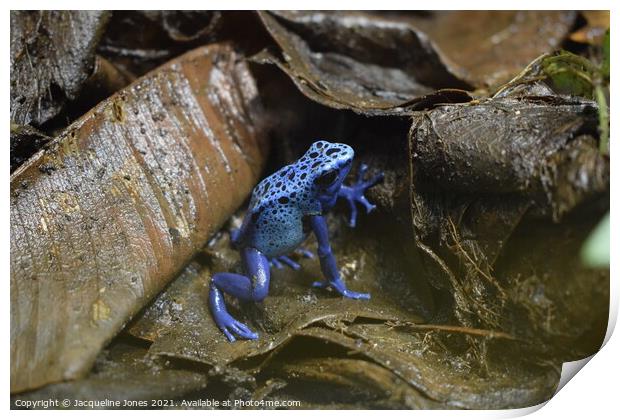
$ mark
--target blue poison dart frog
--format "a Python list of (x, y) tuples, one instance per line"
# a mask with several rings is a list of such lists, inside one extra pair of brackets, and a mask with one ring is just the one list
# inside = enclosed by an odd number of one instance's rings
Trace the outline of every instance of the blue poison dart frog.
[[(339, 197), (347, 200), (351, 209), (349, 225), (355, 227), (357, 215), (356, 203), (363, 205), (367, 213), (376, 208), (364, 196), (365, 191), (383, 179), (382, 173), (365, 182), (363, 179), (368, 166), (361, 164), (355, 185), (347, 186), (342, 184), (351, 168), (354, 155), (353, 148), (345, 144), (316, 141), (298, 161), (282, 168), (262, 181), (254, 188), (248, 209), (241, 228), (231, 233), (231, 241), (241, 254), (245, 275), (233, 273), (217, 273), (213, 275), (209, 292), (209, 304), (214, 320), (230, 342), (236, 341), (234, 335), (244, 339), (257, 339), (259, 335), (231, 316), (226, 309), (223, 292), (244, 301), (262, 301), (268, 294), (270, 278), (270, 264), (281, 268), (283, 263), (299, 270), (299, 265), (287, 256), (297, 249), (312, 230), (318, 240), (318, 255), (325, 280), (314, 282), (313, 287), (330, 288), (345, 297), (355, 299), (369, 299), (371, 295), (348, 290), (340, 275), (329, 241), (327, 224), (324, 216), (335, 204)], [(313, 257), (309, 251), (301, 251), (307, 256)]]

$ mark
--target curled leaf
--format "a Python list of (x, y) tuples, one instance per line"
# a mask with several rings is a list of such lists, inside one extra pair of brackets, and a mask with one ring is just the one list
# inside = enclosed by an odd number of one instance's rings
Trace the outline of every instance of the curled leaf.
[[(402, 271), (383, 277), (380, 272), (378, 260), (393, 260), (367, 239), (359, 238), (358, 242), (374, 249), (377, 255), (368, 254), (357, 247), (352, 247), (339, 256), (344, 274), (349, 280), (350, 287), (371, 292), (374, 297), (368, 302), (361, 302), (340, 297), (311, 288), (312, 281), (321, 276), (318, 260), (299, 260), (306, 267), (301, 271), (273, 269), (269, 295), (262, 304), (237, 306), (231, 301), (234, 314), (260, 333), (261, 338), (255, 341), (238, 341), (231, 345), (213, 321), (207, 303), (209, 279), (215, 271), (232, 271), (239, 255), (231, 248), (225, 236), (206, 249), (208, 259), (190, 264), (181, 275), (128, 329), (129, 333), (139, 338), (154, 342), (148, 351), (154, 355), (171, 357), (203, 363), (212, 366), (223, 366), (250, 360), (274, 351), (289, 341), (295, 332), (327, 319), (342, 322), (360, 318), (382, 320), (406, 319), (419, 323), (420, 317), (415, 314), (415, 308), (407, 308), (411, 303), (407, 297), (399, 296), (395, 290), (402, 288), (409, 289), (408, 279)], [(388, 278), (395, 284), (381, 291), (381, 281)], [(341, 249), (343, 241), (333, 245)]]
[(462, 102), (470, 99), (466, 92), (459, 89), (470, 87), (466, 83), (460, 82), (442, 68), (436, 54), (425, 37), (406, 25), (359, 13), (299, 12), (259, 12), (262, 22), (281, 48), (283, 59), (265, 51), (254, 59), (259, 62), (275, 64), (285, 72), (305, 95), (318, 102), (337, 109), (351, 109), (360, 113), (372, 115), (405, 115), (432, 95), (438, 87), (458, 88), (441, 90), (436, 94), (448, 102)]
[[(88, 408), (144, 408), (148, 407), (159, 408), (164, 404), (170, 404), (167, 400), (206, 388), (207, 378), (205, 373), (167, 366), (163, 362), (149, 359), (145, 349), (124, 343), (115, 343), (98, 355), (93, 371), (86, 377), (79, 380), (49, 385), (31, 392), (22, 393), (13, 398), (23, 401), (70, 400), (71, 405), (63, 408), (83, 409)], [(152, 400), (159, 400), (160, 406), (154, 405)], [(74, 405), (76, 401), (85, 405), (81, 407)], [(58, 409), (52, 405), (52, 409)]]
[[(462, 326), (500, 330), (538, 343), (537, 351), (554, 352), (567, 360), (577, 353), (583, 357), (595, 349), (605, 309), (593, 303), (605, 299), (608, 274), (602, 271), (594, 277), (577, 264), (580, 245), (591, 221), (584, 209), (591, 208), (594, 213), (605, 205), (609, 187), (609, 160), (597, 151), (597, 109), (595, 101), (551, 95), (548, 89), (535, 85), (532, 90), (513, 91), (506, 96), (460, 105), (439, 106), (419, 116), (411, 129), (411, 217), (416, 245), (424, 259), (427, 277), (438, 289), (447, 289), (453, 302), (454, 316)], [(572, 295), (588, 302), (588, 309), (578, 317), (573, 309)], [(556, 227), (550, 222), (533, 224), (532, 218), (564, 222)], [(587, 331), (589, 340), (580, 340)]]
[(441, 12), (428, 16), (409, 16), (410, 23), (425, 33), (437, 48), (438, 53), (447, 69), (458, 78), (476, 87), (496, 86), (506, 82), (539, 55), (551, 52), (559, 48), (575, 21), (576, 13), (571, 11), (490, 11), (486, 12), (466, 11)]
[(524, 360), (513, 359), (511, 369), (490, 371), (483, 375), (461, 355), (440, 350), (441, 341), (434, 341), (430, 335), (407, 333), (385, 328), (381, 325), (359, 323), (344, 327), (340, 332), (319, 327), (308, 328), (296, 334), (301, 337), (307, 337), (343, 347), (373, 361), (394, 373), (428, 399), (425, 404), (424, 398), (418, 398), (417, 403), (421, 405), (432, 405), (436, 408), (493, 409), (520, 408), (538, 404), (547, 400), (554, 394), (559, 376), (557, 370), (550, 366), (533, 368)]
[[(338, 409), (432, 409), (441, 408), (440, 404), (424, 395), (388, 369), (375, 363), (355, 358), (341, 358), (333, 357), (313, 358), (298, 358), (278, 364), (274, 364), (265, 374), (287, 378), (287, 383), (282, 388), (283, 394), (306, 402), (303, 409), (319, 409), (323, 408)], [(310, 388), (312, 393), (308, 395)]]
[(167, 10), (117, 10), (112, 13), (108, 27), (98, 47), (98, 53), (118, 67), (129, 73), (139, 77), (157, 66), (191, 49), (215, 40), (213, 36), (220, 23), (221, 12), (213, 11)]
[[(412, 130), (414, 165), (418, 174), (448, 189), (470, 193), (514, 193), (526, 195), (536, 201), (557, 219), (581, 202), (606, 190), (609, 184), (608, 163), (604, 158), (590, 154), (587, 150), (596, 150), (596, 141), (592, 138), (575, 141), (579, 133), (587, 132), (596, 134), (598, 108), (594, 102), (576, 99), (567, 99), (557, 96), (530, 97), (526, 98), (500, 98), (482, 101), (478, 104), (437, 107), (420, 118)], [(583, 178), (567, 175), (562, 180), (555, 177), (567, 171), (583, 171)], [(572, 194), (563, 196), (561, 191), (572, 184)], [(588, 156), (589, 165), (576, 157)], [(561, 165), (570, 165), (571, 169)]]
[(592, 99), (596, 78), (598, 74), (598, 69), (586, 58), (564, 51), (544, 58), (541, 63), (543, 72), (549, 79), (555, 91), (559, 93), (567, 94), (586, 97)]
[(353, 12), (282, 11), (259, 13), (261, 20), (280, 48), (282, 55), (265, 52), (257, 57), (257, 61), (274, 63), (290, 77), (302, 93), (321, 104), (339, 109), (348, 109), (367, 115), (404, 115), (413, 110), (422, 109), (422, 98), (438, 90), (451, 103), (467, 101), (465, 90), (484, 88), (507, 81), (540, 54), (552, 51), (560, 45), (575, 18), (575, 12), (442, 12), (426, 14)]
[(124, 326), (126, 322), (172, 278), (242, 202), (257, 180), (267, 153), (260, 103), (254, 80), (245, 63), (226, 45), (216, 44), (189, 52), (135, 82), (100, 104), (77, 121), (11, 176), (11, 390), (15, 392), (62, 380), (79, 378), (89, 370), (98, 352)]
[(90, 75), (94, 65), (95, 49), (107, 22), (110, 13), (101, 11), (14, 11), (10, 12), (11, 24), (11, 41), (10, 45), (11, 61), (11, 120), (19, 124), (27, 124), (39, 126), (56, 116), (68, 100), (76, 98), (83, 84)]

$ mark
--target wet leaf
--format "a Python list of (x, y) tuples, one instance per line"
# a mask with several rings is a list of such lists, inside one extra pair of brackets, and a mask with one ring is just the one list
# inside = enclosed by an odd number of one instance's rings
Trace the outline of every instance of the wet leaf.
[[(554, 391), (558, 378), (556, 369), (531, 366), (527, 356), (496, 363), (491, 379), (480, 372), (476, 361), (461, 354), (458, 346), (434, 347), (427, 337), (434, 334), (463, 336), (469, 333), (458, 328), (422, 325), (423, 330), (393, 328), (405, 321), (417, 327), (421, 320), (414, 312), (423, 312), (418, 301), (424, 294), (423, 284), (426, 279), (417, 273), (413, 278), (403, 263), (407, 250), (400, 249), (401, 244), (391, 240), (394, 236), (387, 226), (398, 227), (393, 222), (363, 224), (354, 231), (344, 230), (332, 217), (333, 246), (343, 274), (351, 288), (372, 292), (369, 302), (355, 302), (310, 289), (309, 284), (321, 275), (316, 261), (300, 260), (304, 268), (300, 271), (273, 269), (270, 294), (261, 305), (238, 305), (233, 298), (228, 303), (233, 315), (260, 332), (259, 340), (228, 343), (212, 321), (207, 304), (209, 280), (213, 272), (239, 270), (237, 253), (229, 247), (226, 233), (207, 248), (204, 255), (186, 269), (128, 329), (129, 334), (152, 342), (149, 354), (202, 363), (222, 369), (238, 366), (263, 376), (280, 378), (287, 383), (269, 398), (301, 399), (307, 408), (350, 407), (352, 395), (368, 393), (375, 399), (357, 403), (356, 407), (434, 407), (500, 408), (528, 406), (548, 399)], [(324, 345), (296, 345), (292, 338), (306, 336), (342, 346), (349, 350), (349, 360), (337, 370), (319, 370), (320, 366), (330, 363), (329, 359), (316, 359), (328, 350)], [(360, 363), (354, 360), (362, 356), (383, 367), (370, 365), (363, 374), (353, 368)], [(348, 393), (336, 394), (334, 388), (353, 381), (358, 385)], [(482, 331), (484, 340), (506, 340), (506, 334)], [(390, 384), (387, 389), (376, 382), (388, 380)], [(383, 397), (389, 390), (393, 391), (391, 399)], [(473, 330), (475, 338), (480, 339), (480, 331)], [(305, 357), (314, 358), (310, 364), (303, 361)], [(330, 399), (322, 392), (331, 389)]]
[(213, 11), (143, 11), (137, 13), (142, 13), (151, 20), (158, 22), (172, 40), (178, 42), (187, 42), (196, 40), (209, 34), (214, 30), (221, 16), (221, 12)]
[(254, 58), (258, 62), (275, 64), (285, 72), (305, 95), (318, 102), (337, 109), (351, 109), (362, 114), (397, 115), (406, 114), (422, 102), (428, 102), (428, 96), (440, 96), (445, 102), (461, 102), (469, 100), (469, 96), (461, 90), (451, 89), (435, 93), (435, 87), (463, 88), (469, 86), (456, 80), (439, 65), (437, 57), (431, 46), (424, 37), (411, 28), (356, 12), (346, 13), (297, 12), (259, 12), (263, 22), (282, 50), (282, 59), (266, 51)]
[(98, 53), (126, 72), (136, 76), (140, 76), (176, 56), (213, 40), (214, 33), (219, 26), (221, 13), (216, 11), (198, 11), (118, 10), (113, 12), (107, 29), (98, 48)]
[(11, 120), (18, 124), (40, 126), (57, 115), (68, 100), (75, 99), (80, 91), (83, 84), (93, 71), (95, 49), (107, 22), (109, 13), (100, 11), (11, 11), (11, 40), (10, 44), (11, 66)]
[(424, 15), (397, 13), (287, 11), (283, 12), (260, 12), (262, 21), (282, 51), (282, 58), (267, 52), (258, 57), (258, 61), (276, 64), (293, 80), (302, 93), (322, 104), (339, 109), (351, 109), (357, 112), (374, 115), (405, 114), (411, 110), (421, 109), (421, 98), (439, 89), (449, 102), (467, 102), (466, 93), (458, 90), (499, 84), (511, 78), (539, 54), (555, 50), (567, 34), (575, 17), (575, 12), (443, 12)]
[[(103, 351), (97, 358), (93, 372), (83, 379), (64, 383), (52, 384), (38, 390), (20, 394), (14, 397), (21, 400), (36, 401), (70, 399), (72, 404), (77, 400), (87, 404), (92, 403), (94, 408), (146, 408), (143, 406), (124, 406), (128, 403), (135, 402), (151, 404), (151, 399), (167, 400), (182, 396), (188, 393), (197, 391), (207, 386), (207, 377), (206, 373), (168, 366), (161, 361), (152, 360), (145, 349), (125, 343), (117, 343)], [(116, 401), (120, 405), (116, 407), (110, 405), (101, 407), (93, 404), (109, 404)], [(85, 408), (73, 406), (69, 408), (80, 409)]]
[[(568, 99), (557, 96), (531, 96), (526, 98), (498, 98), (460, 106), (441, 106), (427, 113), (413, 126), (411, 144), (416, 174), (447, 189), (469, 193), (496, 194), (516, 193), (535, 200), (542, 210), (552, 215), (556, 220), (580, 203), (607, 190), (609, 184), (607, 160), (587, 152), (597, 147), (592, 137), (579, 137), (582, 141), (574, 141), (581, 132), (596, 134), (598, 114), (596, 103), (575, 98)], [(567, 175), (575, 171), (584, 171), (581, 179)], [(566, 177), (557, 179), (564, 172)], [(579, 160), (585, 157), (589, 163)]]
[(557, 94), (579, 96), (596, 100), (598, 107), (599, 129), (599, 150), (604, 154), (608, 153), (609, 126), (608, 85), (608, 72), (605, 68), (605, 58), (600, 66), (595, 64), (587, 58), (573, 54), (567, 51), (560, 51), (553, 54), (544, 54), (532, 62), (516, 77), (497, 91), (493, 97), (519, 96), (523, 94), (528, 95), (548, 95), (546, 85)]
[[(552, 346), (565, 356), (581, 335), (598, 329), (602, 319), (600, 311), (592, 307), (576, 319), (564, 292), (568, 289), (594, 303), (605, 298), (605, 272), (600, 272), (594, 287), (590, 281), (592, 275), (572, 266), (566, 271), (550, 262), (571, 258), (576, 261), (582, 237), (573, 231), (584, 232), (568, 221), (560, 228), (539, 236), (526, 233), (519, 249), (507, 248), (516, 230), (533, 217), (561, 221), (590, 206), (594, 213), (604, 206), (609, 188), (609, 161), (598, 153), (596, 141), (597, 108), (595, 103), (577, 98), (529, 95), (524, 91), (514, 91), (507, 96), (461, 105), (440, 106), (423, 114), (415, 121), (411, 132), (412, 220), (417, 247), (424, 258), (427, 277), (435, 286), (449, 291), (449, 301), (453, 300), (454, 316), (461, 325), (494, 329), (548, 344), (537, 350), (548, 352)], [(565, 241), (568, 246), (558, 255), (537, 250), (544, 258), (538, 261), (528, 253), (543, 242), (543, 237), (550, 241)], [(521, 295), (522, 289), (514, 288), (530, 270), (534, 270), (526, 297)], [(498, 266), (512, 260), (510, 275)], [(560, 319), (573, 319), (570, 327), (556, 324)], [(591, 350), (597, 338), (585, 346)], [(535, 86), (537, 94), (545, 90)]]
[[(261, 337), (255, 341), (240, 341), (230, 344), (213, 322), (208, 306), (208, 287), (211, 275), (219, 271), (230, 271), (238, 260), (238, 253), (231, 249), (226, 236), (221, 238), (207, 250), (209, 258), (202, 264), (195, 262), (188, 267), (129, 328), (129, 333), (139, 338), (154, 342), (149, 351), (151, 354), (179, 358), (203, 363), (213, 366), (222, 366), (272, 352), (289, 340), (295, 332), (315, 323), (329, 319), (336, 321), (352, 321), (357, 318), (384, 320), (406, 319), (415, 322), (421, 321), (411, 305), (417, 302), (407, 277), (401, 272), (382, 273), (379, 268), (383, 265), (380, 261), (394, 261), (386, 252), (367, 238), (355, 238), (356, 246), (347, 247), (338, 257), (342, 271), (351, 289), (368, 291), (374, 295), (369, 302), (344, 299), (331, 293), (314, 290), (310, 287), (311, 283), (322, 276), (318, 262), (314, 260), (303, 260), (304, 267), (301, 271), (272, 269), (271, 290), (263, 304), (256, 305), (232, 306), (232, 313), (258, 331)], [(340, 239), (334, 245), (334, 249), (343, 249), (346, 240)], [(393, 284), (386, 286), (380, 285), (388, 281)]]
[(426, 409), (441, 408), (440, 404), (423, 395), (391, 371), (375, 363), (355, 358), (339, 358), (335, 357), (311, 358), (303, 359), (296, 358), (282, 363), (273, 363), (273, 369), (267, 369), (264, 374), (287, 378), (284, 386), (272, 395), (271, 400), (282, 394), (288, 399), (304, 401), (303, 409)]
[(490, 11), (483, 13), (475, 11), (454, 11), (450, 12), (435, 13), (429, 16), (412, 16), (408, 18), (414, 26), (425, 33), (434, 44), (446, 68), (456, 77), (476, 87), (495, 86), (505, 83), (521, 71), (524, 67), (541, 54), (551, 52), (557, 49), (568, 34), (576, 17), (576, 13), (571, 11)]
[(462, 354), (455, 353), (430, 340), (428, 335), (404, 332), (386, 328), (380, 324), (370, 324), (361, 323), (346, 326), (340, 331), (317, 327), (306, 328), (296, 335), (310, 337), (347, 348), (359, 357), (363, 356), (391, 371), (431, 401), (436, 403), (436, 408), (494, 409), (527, 407), (546, 401), (554, 394), (559, 378), (559, 371), (549, 366), (545, 367), (532, 365), (527, 359), (513, 360), (511, 365), (499, 365), (483, 374)]
[(186, 54), (133, 83), (87, 113), (13, 174), (11, 180), (11, 390), (15, 392), (57, 381), (82, 377), (90, 368), (98, 352), (188, 261), (241, 203), (258, 179), (267, 153), (264, 126), (255, 82), (245, 63), (227, 45), (212, 45)]

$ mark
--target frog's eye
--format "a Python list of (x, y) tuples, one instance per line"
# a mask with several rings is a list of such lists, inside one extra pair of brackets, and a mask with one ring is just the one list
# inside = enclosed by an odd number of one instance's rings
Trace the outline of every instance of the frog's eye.
[(316, 185), (320, 186), (321, 187), (325, 187), (329, 186), (335, 182), (338, 176), (338, 174), (336, 170), (332, 170), (328, 172), (327, 172), (319, 177), (314, 181)]

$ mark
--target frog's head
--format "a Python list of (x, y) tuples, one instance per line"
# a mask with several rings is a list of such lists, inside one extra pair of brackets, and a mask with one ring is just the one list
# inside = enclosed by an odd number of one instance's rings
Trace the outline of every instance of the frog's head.
[(354, 155), (353, 149), (349, 145), (338, 143), (333, 143), (323, 140), (313, 143), (301, 159), (307, 166), (309, 176), (312, 182), (318, 199), (323, 204), (331, 207), (335, 202), (339, 190), (351, 167)]

